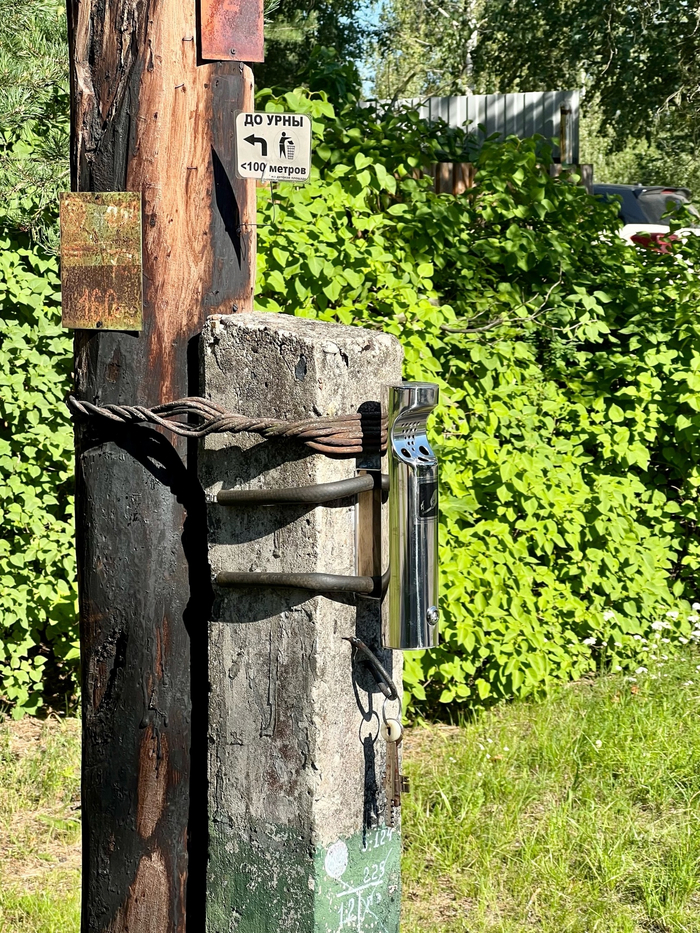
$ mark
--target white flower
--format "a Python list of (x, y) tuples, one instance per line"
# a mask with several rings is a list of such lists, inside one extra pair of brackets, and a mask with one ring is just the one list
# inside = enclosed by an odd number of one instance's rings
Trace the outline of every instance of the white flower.
[(596, 740), (595, 744), (596, 748), (600, 749), (602, 746), (602, 742), (599, 738), (599, 740)]
[(694, 602), (691, 607), (694, 611), (700, 611), (700, 602)]
[(610, 610), (605, 610), (603, 613), (603, 620), (605, 621), (609, 621), (614, 618), (615, 618), (615, 614), (614, 611)]
[(640, 667), (636, 669), (635, 673), (638, 674), (647, 673), (648, 669), (646, 667), (640, 666)]
[(479, 742), (479, 746), (480, 750), (485, 751), (485, 746), (480, 743)]
[(664, 660), (668, 660), (668, 656), (666, 655), (662, 655), (662, 659)]
[(688, 639), (681, 637), (679, 637), (679, 642), (684, 645), (687, 644), (688, 644)]
[[(642, 636), (638, 634), (636, 634), (632, 637), (636, 640), (642, 640)], [(655, 625), (656, 623), (652, 624)]]
[(503, 751), (509, 751), (509, 747), (508, 746), (504, 746), (503, 749)]
[(658, 621), (653, 622), (651, 626), (652, 629), (658, 632), (664, 629), (668, 629), (671, 627), (669, 623), (661, 620), (656, 620)]
[(619, 642), (614, 642), (614, 646), (617, 647), (622, 647), (622, 644)]
[(687, 621), (694, 623), (698, 622), (700, 618), (698, 615), (694, 614), (687, 616)]
[(483, 776), (483, 773), (481, 772), (477, 772), (477, 776), (479, 777)]
[(636, 677), (632, 677), (630, 676), (626, 678), (627, 681), (632, 682), (636, 682)]
[(662, 643), (670, 643), (670, 639), (666, 638), (663, 638), (661, 639)]
[(683, 686), (688, 686), (693, 685), (693, 681), (691, 680), (690, 680), (683, 683)]
[(591, 646), (596, 644), (596, 638), (594, 637), (591, 637), (584, 639), (582, 643), (585, 645), (587, 645)]
[(493, 739), (491, 738), (487, 738), (486, 742), (487, 741), (489, 743), (493, 743)]
[(620, 672), (622, 671), (622, 667), (620, 665), (616, 665), (614, 669), (615, 672)]
[(674, 619), (674, 620), (678, 618), (679, 612), (676, 610), (672, 610), (665, 613), (668, 618)]

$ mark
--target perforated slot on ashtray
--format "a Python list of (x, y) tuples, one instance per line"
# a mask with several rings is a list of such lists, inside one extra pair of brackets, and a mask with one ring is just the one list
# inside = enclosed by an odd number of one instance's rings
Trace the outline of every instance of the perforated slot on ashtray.
[(425, 434), (426, 425), (424, 420), (396, 420), (393, 429), (393, 442), (395, 447), (404, 458), (422, 463), (434, 463), (434, 456), (428, 444)]

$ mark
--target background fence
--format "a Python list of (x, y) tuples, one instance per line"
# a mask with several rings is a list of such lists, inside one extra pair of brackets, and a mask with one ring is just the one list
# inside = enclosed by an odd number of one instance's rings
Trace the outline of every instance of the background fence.
[(514, 135), (521, 138), (539, 134), (549, 139), (556, 138), (561, 140), (561, 144), (554, 149), (554, 160), (570, 164), (579, 162), (579, 111), (580, 95), (578, 90), (557, 91), (402, 99), (399, 103), (413, 106), (423, 118), (432, 121), (442, 119), (450, 126), (463, 127), (468, 120), (474, 131), (480, 125), (484, 127), (487, 135), (497, 133), (503, 136)]

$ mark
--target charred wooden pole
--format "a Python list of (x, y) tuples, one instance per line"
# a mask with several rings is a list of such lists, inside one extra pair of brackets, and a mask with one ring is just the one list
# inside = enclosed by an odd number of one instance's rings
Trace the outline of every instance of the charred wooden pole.
[[(198, 484), (193, 447), (148, 428), (107, 428), (89, 423), (77, 429), (77, 516), (83, 703), (83, 933), (200, 933), (204, 928), (206, 837), (207, 619), (211, 598), (203, 494)], [(144, 328), (139, 332), (77, 331), (75, 341), (76, 396), (93, 402), (153, 405), (197, 392), (197, 338), (207, 314), (251, 309), (255, 257), (254, 182), (235, 180), (232, 169), (234, 111), (253, 109), (251, 71), (240, 62), (200, 63), (194, 1), (68, 0), (71, 65), (72, 187), (79, 191), (135, 191), (143, 196)]]

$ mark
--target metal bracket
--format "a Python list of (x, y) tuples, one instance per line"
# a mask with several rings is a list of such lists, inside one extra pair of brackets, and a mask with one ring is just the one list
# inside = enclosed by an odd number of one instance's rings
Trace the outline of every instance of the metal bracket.
[(321, 504), (353, 496), (359, 496), (359, 509), (357, 543), (359, 576), (322, 573), (235, 572), (221, 570), (215, 577), (215, 584), (224, 587), (296, 587), (319, 593), (353, 593), (378, 598), (383, 597), (389, 585), (390, 569), (381, 574), (380, 542), (381, 493), (388, 491), (389, 477), (377, 471), (370, 471), (343, 481), (282, 489), (239, 490), (235, 489), (221, 490), (216, 497), (217, 503), (223, 506)]
[(257, 489), (249, 490), (229, 489), (219, 491), (216, 496), (217, 503), (224, 506), (290, 504), (320, 504), (352, 496), (375, 489), (379, 485), (382, 491), (388, 491), (389, 483), (389, 475), (370, 472), (341, 481), (298, 487), (292, 487), (280, 489)]
[(381, 577), (342, 575), (323, 573), (238, 572), (220, 571), (215, 578), (215, 584), (224, 587), (242, 587), (246, 586), (265, 587), (288, 587), (305, 589), (320, 593), (334, 594), (346, 593), (381, 598), (388, 587), (391, 571), (388, 569)]

